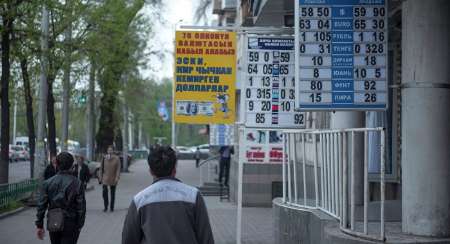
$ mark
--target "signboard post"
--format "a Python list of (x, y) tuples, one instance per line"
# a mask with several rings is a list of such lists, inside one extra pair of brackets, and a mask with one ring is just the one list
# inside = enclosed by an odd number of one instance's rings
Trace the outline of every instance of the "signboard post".
[(300, 110), (385, 110), (387, 106), (387, 69), (388, 37), (387, 33), (388, 19), (386, 0), (295, 0), (295, 11), (296, 19), (295, 23), (296, 41), (296, 60), (299, 67), (296, 77), (297, 82), (296, 91), (297, 104)]
[(245, 107), (245, 126), (250, 127), (275, 128), (300, 128), (305, 126), (305, 117), (304, 113), (294, 111), (295, 106), (294, 51), (294, 38), (289, 36), (258, 36), (247, 36), (246, 42), (244, 71), (245, 75), (244, 84), (244, 88), (242, 92), (243, 103)]
[(174, 90), (174, 119), (176, 123), (203, 124), (232, 124), (235, 120), (235, 92), (236, 70), (236, 34), (232, 32), (206, 31), (176, 31)]

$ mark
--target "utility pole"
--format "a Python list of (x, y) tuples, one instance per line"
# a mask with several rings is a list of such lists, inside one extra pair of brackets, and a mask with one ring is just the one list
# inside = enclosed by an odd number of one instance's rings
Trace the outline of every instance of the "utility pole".
[(48, 88), (47, 79), (47, 74), (48, 62), (47, 58), (48, 52), (49, 19), (49, 14), (45, 4), (42, 9), (41, 34), (41, 67), (40, 86), (38, 110), (37, 141), (35, 159), (34, 175), (32, 177), (36, 179), (41, 179), (43, 170), (45, 166), (46, 153), (45, 148), (45, 144), (44, 140), (46, 119), (47, 99)]
[(94, 135), (95, 131), (94, 127), (95, 123), (95, 86), (96, 68), (95, 63), (91, 57), (90, 75), (89, 80), (89, 84), (87, 102), (87, 130), (86, 145), (87, 151), (86, 156), (88, 160), (92, 161), (94, 157)]
[[(68, 25), (70, 26), (66, 29), (64, 34), (65, 38), (65, 57), (66, 59), (64, 65), (63, 89), (63, 93), (62, 116), (62, 126), (61, 145), (61, 149), (65, 152), (68, 148), (67, 142), (68, 140), (69, 118), (69, 114), (70, 88), (70, 84), (71, 62), (71, 47), (72, 31), (71, 24)], [(68, 3), (65, 4), (68, 5)]]

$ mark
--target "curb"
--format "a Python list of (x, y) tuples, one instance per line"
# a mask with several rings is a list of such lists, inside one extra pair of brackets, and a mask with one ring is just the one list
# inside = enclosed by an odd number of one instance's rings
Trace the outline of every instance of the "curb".
[(10, 216), (23, 211), (26, 210), (26, 207), (20, 207), (16, 209), (8, 212), (6, 212), (2, 214), (0, 214), (0, 219), (2, 219)]

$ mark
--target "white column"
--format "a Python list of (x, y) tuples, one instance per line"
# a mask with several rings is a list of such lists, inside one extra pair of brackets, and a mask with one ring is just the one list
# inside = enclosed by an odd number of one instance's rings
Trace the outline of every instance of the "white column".
[(402, 221), (402, 227), (404, 232), (416, 235), (432, 236), (439, 237), (450, 236), (450, 117), (449, 113), (450, 101), (450, 1), (444, 0), (409, 0), (403, 2), (402, 28), (402, 87)]

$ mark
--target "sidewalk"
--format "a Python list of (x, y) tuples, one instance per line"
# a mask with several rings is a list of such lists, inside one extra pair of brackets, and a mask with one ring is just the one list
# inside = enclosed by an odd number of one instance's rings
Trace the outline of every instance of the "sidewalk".
[[(86, 193), (87, 207), (87, 212), (86, 223), (80, 235), (79, 243), (82, 244), (119, 244), (121, 241), (121, 233), (125, 216), (132, 197), (139, 191), (151, 184), (152, 180), (149, 174), (146, 161), (137, 161), (130, 168), (130, 173), (122, 174), (116, 193), (116, 205), (114, 213), (103, 213), (103, 204), (101, 188), (96, 182), (90, 182), (95, 186), (94, 190)], [(34, 225), (35, 215), (35, 209), (33, 208), (0, 220), (0, 243), (10, 244), (50, 243), (47, 235), (45, 241), (38, 241), (35, 236), (35, 229)], [(217, 244), (230, 244), (235, 243), (236, 225), (236, 205), (228, 202), (219, 202), (218, 197), (205, 197), (215, 238)], [(243, 208), (243, 243), (254, 244), (269, 244), (273, 243), (273, 229), (272, 210), (268, 208)], [(183, 160), (179, 162), (177, 174), (180, 179), (186, 183), (197, 186), (199, 181), (198, 174), (194, 161)]]

